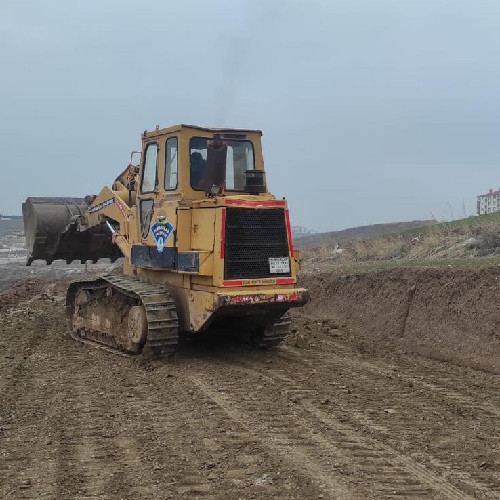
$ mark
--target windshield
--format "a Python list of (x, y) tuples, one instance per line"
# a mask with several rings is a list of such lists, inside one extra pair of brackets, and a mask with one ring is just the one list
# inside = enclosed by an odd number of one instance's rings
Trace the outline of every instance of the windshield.
[[(244, 191), (246, 183), (246, 170), (255, 170), (253, 145), (251, 141), (237, 140), (225, 140), (227, 145), (226, 168), (226, 180), (225, 189), (228, 191)], [(207, 150), (208, 138), (192, 138), (190, 141), (190, 167), (191, 187), (196, 190), (203, 190), (203, 182), (206, 170)]]

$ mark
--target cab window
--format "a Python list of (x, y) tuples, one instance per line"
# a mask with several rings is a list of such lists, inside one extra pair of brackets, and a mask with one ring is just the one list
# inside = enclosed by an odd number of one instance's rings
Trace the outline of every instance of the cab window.
[[(226, 140), (227, 146), (226, 169), (226, 184), (225, 189), (228, 191), (244, 191), (246, 183), (246, 170), (255, 170), (254, 152), (252, 142), (243, 140)], [(190, 140), (190, 169), (191, 187), (196, 190), (203, 190), (203, 182), (206, 169), (207, 151), (207, 147), (209, 139), (196, 137)]]
[(190, 177), (191, 187), (196, 190), (203, 190), (203, 181), (206, 169), (207, 151), (208, 140), (204, 138), (192, 138), (190, 141)]
[(174, 190), (177, 188), (178, 176), (178, 142), (177, 138), (170, 138), (166, 141), (165, 158), (165, 190)]
[(154, 191), (156, 183), (158, 152), (158, 147), (157, 143), (151, 143), (147, 145), (145, 155), (143, 170), (143, 175), (141, 185), (141, 193), (150, 193)]
[(246, 170), (254, 170), (254, 155), (253, 146), (250, 141), (228, 141), (227, 157), (226, 162), (226, 190), (231, 191), (244, 191), (246, 183)]

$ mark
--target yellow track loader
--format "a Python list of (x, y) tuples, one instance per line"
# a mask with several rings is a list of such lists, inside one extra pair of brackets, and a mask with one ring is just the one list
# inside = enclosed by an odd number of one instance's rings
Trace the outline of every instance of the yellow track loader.
[(49, 263), (60, 258), (67, 262), (123, 258), (123, 273), (74, 282), (69, 286), (66, 302), (74, 336), (79, 340), (122, 353), (136, 354), (147, 351), (166, 356), (175, 352), (179, 333), (193, 334), (205, 331), (213, 326), (227, 328), (250, 339), (257, 347), (268, 348), (278, 345), (288, 332), (290, 321), (287, 310), (307, 302), (308, 291), (295, 285), (300, 259), (293, 247), (290, 220), (286, 201), (277, 199), (267, 191), (261, 143), (262, 132), (255, 130), (218, 129), (181, 125), (143, 133), (141, 159), (137, 166), (130, 163), (110, 187), (105, 187), (97, 196), (91, 195), (81, 198), (28, 198), (22, 206), (28, 252), (27, 266), (39, 258)]

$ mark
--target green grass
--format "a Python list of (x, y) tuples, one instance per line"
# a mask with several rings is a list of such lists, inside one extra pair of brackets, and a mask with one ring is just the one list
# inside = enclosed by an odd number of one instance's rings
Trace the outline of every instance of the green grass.
[(500, 229), (500, 212), (495, 213), (469, 217), (448, 222), (444, 222), (429, 226), (409, 230), (400, 234), (409, 235), (413, 235), (427, 233), (462, 233), (475, 232), (482, 229), (486, 230), (496, 228)]
[(500, 257), (484, 257), (482, 258), (467, 258), (451, 259), (429, 260), (405, 260), (393, 261), (373, 262), (346, 264), (332, 264), (332, 269), (337, 269), (341, 271), (346, 271), (359, 273), (363, 273), (403, 268), (441, 268), (445, 267), (462, 268), (479, 268), (495, 266), (500, 266)]
[[(362, 273), (401, 268), (478, 268), (500, 266), (500, 213), (486, 214), (409, 230), (396, 235), (387, 235), (353, 241), (343, 245), (344, 252), (339, 256), (332, 252), (332, 246), (324, 245), (304, 254), (319, 262), (329, 263), (336, 272), (357, 272)], [(473, 241), (466, 241), (473, 236)]]

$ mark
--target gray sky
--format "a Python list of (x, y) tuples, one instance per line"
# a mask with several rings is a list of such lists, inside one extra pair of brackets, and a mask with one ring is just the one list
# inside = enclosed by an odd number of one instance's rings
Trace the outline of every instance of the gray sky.
[(96, 193), (126, 166), (130, 151), (139, 147), (142, 130), (182, 123), (262, 129), (268, 180), (272, 193), (289, 198), (293, 222), (319, 230), (332, 230), (357, 225), (423, 218), (451, 218), (475, 211), (475, 195), (500, 186), (500, 2), (496, 0), (342, 0), (307, 1), (284, 0), (136, 1), (0, 0), (0, 139), (1, 159), (0, 212), (19, 213), (21, 204), (27, 195), (74, 196)]

